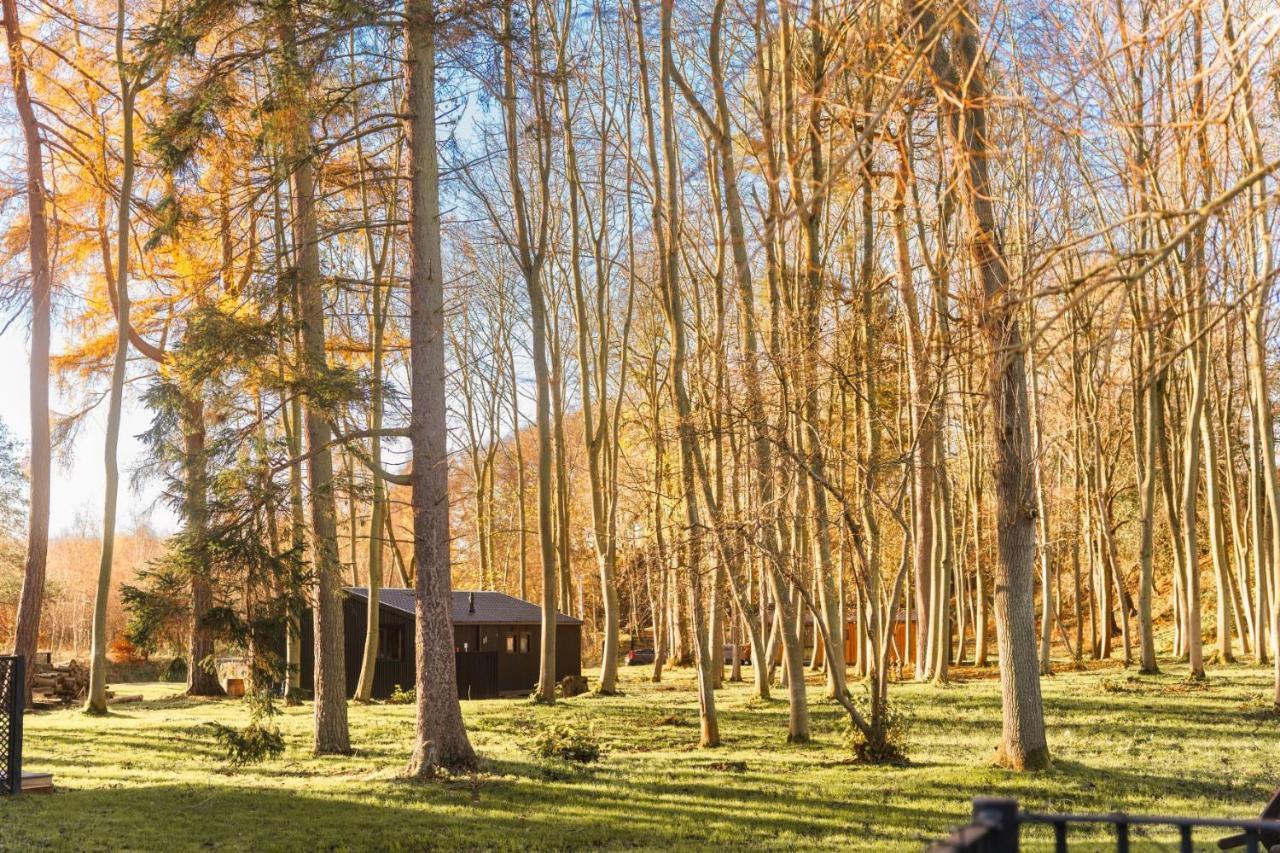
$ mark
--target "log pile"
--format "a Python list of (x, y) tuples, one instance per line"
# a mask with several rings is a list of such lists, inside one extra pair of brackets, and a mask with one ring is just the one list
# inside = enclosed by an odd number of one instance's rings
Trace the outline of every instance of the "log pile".
[(74, 659), (59, 663), (51, 663), (37, 660), (33, 677), (32, 692), (33, 703), (44, 704), (71, 704), (83, 700), (86, 696), (89, 683), (89, 668)]

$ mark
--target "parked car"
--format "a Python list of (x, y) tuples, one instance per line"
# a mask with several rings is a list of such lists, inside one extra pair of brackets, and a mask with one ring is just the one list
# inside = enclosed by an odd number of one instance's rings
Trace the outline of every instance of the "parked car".
[(655, 657), (655, 651), (651, 648), (643, 648), (629, 650), (626, 655), (626, 661), (628, 666), (634, 666), (645, 665), (654, 663)]
[[(747, 664), (751, 663), (750, 654), (750, 648), (744, 644), (739, 647), (738, 651), (740, 663)], [(732, 665), (733, 661), (733, 644), (724, 644), (723, 659), (725, 665)]]

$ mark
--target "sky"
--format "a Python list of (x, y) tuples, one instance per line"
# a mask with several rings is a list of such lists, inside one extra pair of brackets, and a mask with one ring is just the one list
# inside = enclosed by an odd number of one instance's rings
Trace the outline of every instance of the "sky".
[[(52, 475), (50, 532), (55, 537), (87, 529), (100, 530), (105, 486), (104, 453), (106, 406), (104, 402), (90, 413), (70, 448), (55, 448)], [(160, 483), (145, 483), (140, 492), (134, 491), (129, 481), (133, 470), (145, 449), (135, 437), (148, 427), (148, 418), (133, 389), (127, 386), (119, 449), (121, 479), (117, 530), (127, 530), (144, 524), (159, 533), (173, 532), (177, 526), (173, 512), (157, 500)], [(0, 334), (0, 417), (13, 435), (27, 445), (30, 437), (28, 368), (30, 352), (28, 318), (25, 312)], [(51, 386), (51, 407), (55, 413), (70, 411), (72, 403)], [(61, 350), (63, 342), (55, 326), (51, 349), (55, 354)]]

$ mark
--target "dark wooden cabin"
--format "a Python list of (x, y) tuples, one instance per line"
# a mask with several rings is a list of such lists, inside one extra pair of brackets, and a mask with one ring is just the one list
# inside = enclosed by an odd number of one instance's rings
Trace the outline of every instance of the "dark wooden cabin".
[[(486, 591), (453, 591), (452, 596), (458, 694), (460, 699), (527, 695), (535, 688), (539, 675), (541, 606), (502, 593)], [(389, 588), (380, 590), (379, 645), (372, 696), (383, 699), (398, 686), (408, 690), (415, 684), (414, 597), (413, 589)], [(361, 667), (367, 623), (368, 588), (352, 587), (344, 589), (343, 614), (347, 694), (354, 695)], [(557, 613), (556, 680), (569, 675), (581, 675), (581, 620)], [(300, 676), (302, 689), (309, 691), (314, 687), (313, 617), (308, 611), (302, 621)]]

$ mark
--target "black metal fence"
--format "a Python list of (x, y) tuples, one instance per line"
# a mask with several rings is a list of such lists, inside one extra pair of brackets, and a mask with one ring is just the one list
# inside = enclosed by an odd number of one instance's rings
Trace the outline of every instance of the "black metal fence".
[(22, 729), (24, 705), (25, 661), (21, 656), (0, 656), (0, 794), (16, 794), (22, 791)]
[[(1110, 826), (1113, 833), (1117, 853), (1129, 853), (1131, 830), (1135, 827), (1170, 827), (1177, 831), (1179, 851), (1193, 852), (1193, 830), (1206, 830), (1197, 840), (1202, 850), (1209, 842), (1224, 848), (1241, 847), (1250, 853), (1280, 850), (1280, 820), (1197, 818), (1119, 814), (1051, 814), (1021, 811), (1015, 799), (980, 797), (973, 800), (971, 823), (957, 829), (945, 840), (931, 845), (928, 853), (1016, 853), (1019, 849), (1021, 828), (1028, 825), (1047, 825), (1053, 829), (1055, 852), (1064, 853), (1068, 850), (1069, 828), (1073, 825)], [(1089, 839), (1089, 850), (1099, 849), (1097, 837)], [(1234, 834), (1224, 838), (1219, 836), (1233, 829)]]

